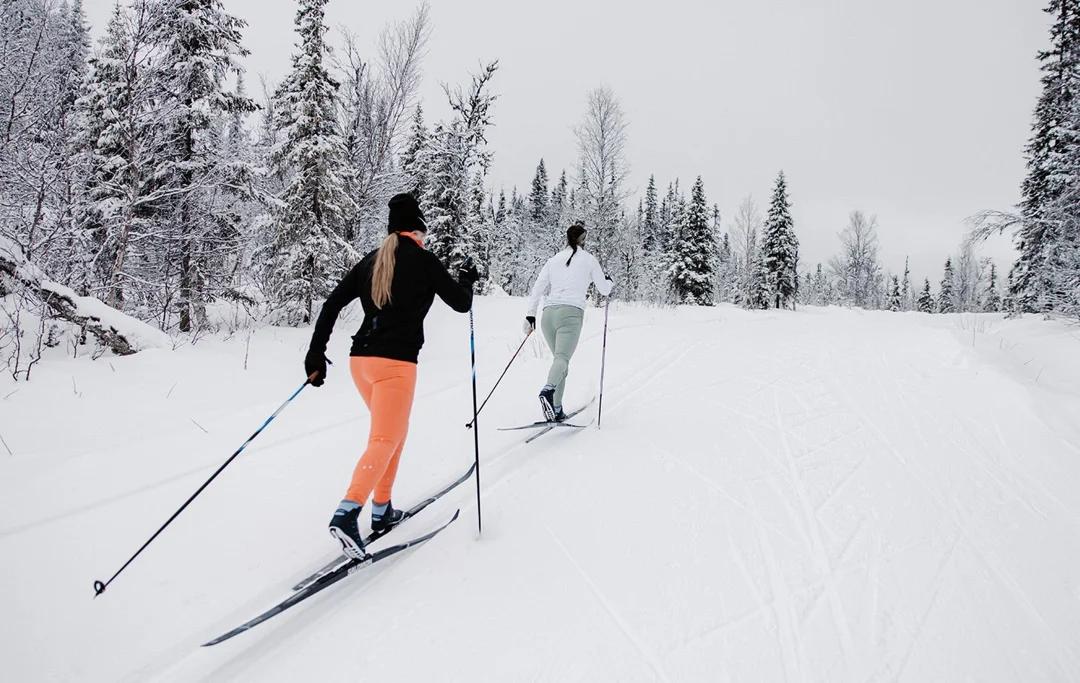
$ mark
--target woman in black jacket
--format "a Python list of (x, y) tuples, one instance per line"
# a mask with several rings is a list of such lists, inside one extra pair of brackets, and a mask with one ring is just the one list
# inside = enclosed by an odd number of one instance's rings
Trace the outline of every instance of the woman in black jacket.
[(336, 287), (321, 309), (305, 360), (305, 371), (309, 377), (314, 374), (313, 386), (321, 386), (326, 375), (325, 349), (340, 310), (359, 297), (365, 314), (361, 327), (353, 339), (350, 362), (352, 377), (372, 416), (367, 447), (354, 472), (351, 483), (330, 523), (330, 534), (341, 543), (345, 555), (362, 560), (366, 553), (357, 518), (372, 493), (371, 530), (384, 532), (402, 520), (403, 513), (391, 507), (391, 493), (406, 438), (415, 389), (419, 351), (424, 344), (423, 323), (436, 294), (455, 311), (467, 313), (472, 307), (472, 286), (479, 277), (473, 265), (460, 269), (456, 283), (437, 257), (422, 248), (428, 229), (414, 196), (400, 193), (389, 201), (388, 235), (380, 247), (357, 264)]

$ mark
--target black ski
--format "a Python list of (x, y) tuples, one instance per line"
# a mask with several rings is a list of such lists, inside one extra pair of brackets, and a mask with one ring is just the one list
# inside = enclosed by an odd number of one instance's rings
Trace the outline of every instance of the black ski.
[(346, 564), (321, 577), (317, 581), (301, 591), (295, 592), (277, 605), (255, 618), (203, 645), (205, 647), (216, 645), (244, 632), (264, 622), (352, 574), (360, 570), (412, 547), (426, 542), (445, 529), (458, 518), (461, 510), (457, 510), (449, 521), (438, 528), (424, 535), (401, 544), (388, 547), (369, 555), (361, 560), (350, 559)]
[[(498, 431), (516, 431), (524, 429), (540, 429), (544, 427), (574, 427), (581, 428), (585, 425), (570, 425), (566, 423), (556, 423), (550, 420), (542, 419), (530, 425), (524, 425), (517, 427), (500, 427)], [(583, 405), (577, 410), (567, 414), (565, 419), (569, 419), (574, 416), (578, 415), (593, 403), (597, 399), (593, 398)]]
[(528, 444), (545, 434), (560, 427), (569, 427), (576, 428), (575, 431), (580, 431), (589, 425), (568, 425), (564, 423), (550, 423), (548, 426), (542, 429), (525, 440), (525, 443)]
[[(439, 499), (469, 479), (475, 470), (475, 463), (473, 463), (465, 474), (443, 489), (413, 506), (404, 512), (404, 516), (399, 524), (387, 530), (381, 531), (374, 531), (364, 539), (365, 546), (385, 536), (406, 520), (414, 516)], [(321, 577), (350, 560), (347, 556), (340, 554), (325, 565), (292, 587), (294, 591), (300, 591), (312, 584)]]
[(500, 428), (499, 431), (519, 431), (537, 428), (552, 427), (558, 427), (583, 428), (588, 425), (578, 425), (565, 422), (543, 421), (539, 421), (532, 424), (514, 427)]

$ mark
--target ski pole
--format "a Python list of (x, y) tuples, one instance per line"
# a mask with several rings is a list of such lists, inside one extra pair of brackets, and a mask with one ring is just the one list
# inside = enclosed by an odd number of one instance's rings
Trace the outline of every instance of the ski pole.
[[(515, 353), (498, 379), (487, 397), (476, 412), (477, 415), (482, 411), (513, 363), (521, 352), (532, 333), (532, 331), (530, 331), (525, 338)], [(470, 422), (465, 425), (470, 430), (473, 426), (474, 422)]]
[(477, 399), (475, 335), (474, 314), (472, 306), (469, 311), (470, 319), (470, 341), (472, 376), (472, 396), (474, 411), (474, 417), (472, 424), (477, 427), (473, 430), (474, 436), (475, 465), (476, 473), (477, 511), (478, 534), (482, 534), (481, 499), (479, 450), (479, 437)]
[(610, 298), (608, 298), (605, 307), (604, 328), (603, 332), (602, 355), (602, 359), (600, 383), (599, 400), (597, 420), (597, 427), (600, 428), (601, 423), (603, 396), (604, 377), (606, 362), (606, 346), (608, 326), (608, 322), (610, 303)]
[(314, 371), (301, 386), (294, 392), (213, 474), (139, 549), (107, 582), (94, 581), (95, 598), (104, 593), (106, 589), (182, 512), (259, 434), (283, 411), (285, 407), (295, 399), (305, 387), (317, 377), (318, 373)]

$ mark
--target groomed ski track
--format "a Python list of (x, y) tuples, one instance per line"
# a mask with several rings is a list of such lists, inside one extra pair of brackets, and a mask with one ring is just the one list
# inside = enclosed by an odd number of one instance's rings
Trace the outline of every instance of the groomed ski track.
[[(538, 338), (531, 341), (480, 418), (484, 532), (476, 537), (475, 483), (469, 481), (375, 545), (390, 545), (438, 527), (460, 506), (461, 518), (432, 541), (350, 578), (272, 620), (211, 649), (198, 646), (268, 608), (337, 550), (324, 529), (366, 439), (366, 415), (347, 374), (347, 347), (357, 322), (339, 325), (331, 342), (329, 383), (306, 391), (101, 598), (93, 599), (92, 581), (111, 573), (298, 383), (308, 330), (263, 329), (251, 338), (209, 338), (192, 347), (108, 360), (46, 362), (29, 385), (1, 385), (0, 432), (13, 452), (0, 466), (0, 678), (15, 681), (341, 681), (1077, 681), (1080, 667), (1080, 332), (1055, 322), (823, 309), (750, 313), (731, 308), (669, 310), (619, 305), (612, 307), (602, 429), (556, 430), (525, 446), (528, 433), (495, 431), (536, 418), (548, 359)], [(429, 321), (411, 430), (394, 501), (406, 507), (459, 475), (472, 459), (467, 319), (436, 306)], [(481, 299), (476, 314), (480, 392), (484, 395), (520, 342), (521, 300)], [(591, 309), (565, 401), (572, 408), (598, 391), (602, 309)]]

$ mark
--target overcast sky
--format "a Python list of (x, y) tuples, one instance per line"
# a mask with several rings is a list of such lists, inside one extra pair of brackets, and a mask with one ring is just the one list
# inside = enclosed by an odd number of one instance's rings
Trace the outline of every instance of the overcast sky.
[[(434, 34), (425, 65), (426, 80), (422, 95), (429, 121), (447, 114), (439, 82), (465, 83), (481, 61), (498, 59), (501, 67), (493, 82), (496, 126), (488, 137), (496, 154), (491, 180), (495, 185), (526, 190), (541, 156), (554, 177), (561, 168), (573, 169), (577, 149), (571, 127), (582, 117), (587, 90), (603, 83), (619, 94), (629, 119), (631, 188), (642, 193), (650, 173), (663, 188), (678, 176), (686, 186), (701, 174), (710, 203), (717, 202), (728, 224), (744, 194), (753, 193), (764, 210), (778, 169), (788, 175), (802, 270), (830, 257), (851, 209), (878, 215), (885, 266), (902, 273), (904, 256), (910, 255), (913, 278), (931, 277), (936, 289), (945, 255), (955, 251), (965, 231), (964, 218), (986, 208), (1009, 209), (1018, 202), (1024, 167), (1022, 154), (1039, 88), (1036, 52), (1046, 46), (1048, 23), (1039, 0), (816, 0), (671, 0), (618, 4), (605, 0), (556, 0), (520, 5), (499, 0), (431, 0)], [(226, 9), (250, 23), (245, 35), (252, 88), (259, 73), (277, 81), (286, 73), (294, 46), (294, 0), (223, 0)], [(410, 14), (410, 2), (330, 0), (327, 17), (332, 27), (346, 26), (369, 43), (387, 21)], [(113, 0), (84, 0), (97, 36), (107, 19)], [(1013, 255), (1008, 238), (982, 249), (1006, 268)]]

